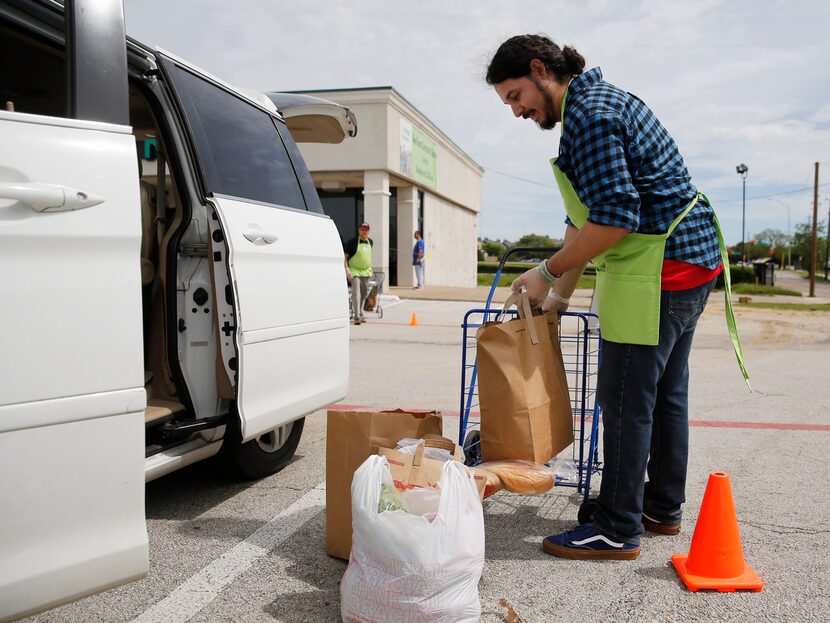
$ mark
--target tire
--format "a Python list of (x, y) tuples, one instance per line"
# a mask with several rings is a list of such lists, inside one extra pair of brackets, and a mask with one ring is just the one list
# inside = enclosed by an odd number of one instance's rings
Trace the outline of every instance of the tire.
[(592, 522), (594, 514), (598, 506), (597, 498), (590, 498), (581, 504), (578, 513), (577, 518), (580, 525)]
[(465, 457), (465, 465), (470, 466), (474, 466), (481, 462), (480, 432), (477, 428), (466, 433), (463, 445), (463, 450)]
[(245, 443), (241, 442), (239, 420), (235, 418), (234, 423), (229, 425), (221, 451), (226, 465), (234, 474), (243, 479), (254, 480), (274, 474), (286, 466), (294, 456), (304, 428), (304, 418), (299, 419)]
[(377, 310), (377, 314), (379, 319), (382, 319), (383, 317), (383, 313), (382, 306), (381, 308), (378, 304)]

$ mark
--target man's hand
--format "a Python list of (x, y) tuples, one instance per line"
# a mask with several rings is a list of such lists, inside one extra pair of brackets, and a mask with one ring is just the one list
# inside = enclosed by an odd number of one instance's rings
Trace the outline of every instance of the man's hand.
[(345, 271), (347, 279), (350, 281), (353, 279), (353, 276), (349, 268), (346, 268)]
[(562, 312), (567, 311), (569, 304), (569, 299), (564, 299), (551, 288), (542, 305), (542, 312), (555, 311), (560, 311)]
[(516, 293), (520, 292), (523, 286), (527, 291), (529, 300), (532, 305), (538, 305), (544, 300), (551, 285), (543, 278), (538, 269), (534, 267), (527, 271), (514, 281), (511, 286), (512, 291)]

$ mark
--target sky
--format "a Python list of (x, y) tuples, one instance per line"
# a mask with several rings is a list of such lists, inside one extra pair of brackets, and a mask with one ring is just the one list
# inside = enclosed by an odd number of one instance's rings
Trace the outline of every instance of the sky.
[(645, 100), (675, 139), (697, 187), (712, 199), (729, 245), (741, 241), (742, 188), (736, 165), (747, 164), (745, 225), (747, 241), (766, 228), (788, 231), (812, 218), (814, 163), (820, 162), (819, 220), (827, 223), (830, 194), (830, 3), (817, 0), (550, 0), (535, 3), (504, 0), (338, 1), (228, 0), (125, 0), (127, 33), (140, 41), (168, 50), (236, 86), (263, 91), (348, 88), (392, 85), (484, 169), (479, 236), (514, 241), (529, 232), (559, 238), (564, 234), (564, 211), (548, 161), (558, 150), (559, 130), (541, 132), (532, 121), (516, 119), (483, 79), (489, 59), (503, 40), (515, 34), (544, 33), (561, 45), (572, 45), (586, 58), (586, 69), (599, 65), (607, 81)]

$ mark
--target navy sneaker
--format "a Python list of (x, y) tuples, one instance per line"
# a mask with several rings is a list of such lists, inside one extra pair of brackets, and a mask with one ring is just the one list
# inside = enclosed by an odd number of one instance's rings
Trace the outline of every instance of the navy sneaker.
[(622, 542), (603, 533), (593, 523), (587, 523), (579, 526), (573, 530), (545, 538), (543, 542), (543, 550), (547, 553), (558, 557), (582, 560), (625, 560), (636, 559), (641, 551), (639, 546)]
[(643, 512), (642, 522), (645, 530), (651, 532), (666, 535), (676, 535), (680, 532), (681, 524), (680, 522), (673, 522), (661, 521), (648, 515)]

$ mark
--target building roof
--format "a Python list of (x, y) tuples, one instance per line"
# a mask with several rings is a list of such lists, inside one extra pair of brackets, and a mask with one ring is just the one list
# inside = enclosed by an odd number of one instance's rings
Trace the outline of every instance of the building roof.
[(425, 115), (396, 89), (391, 86), (378, 86), (305, 90), (285, 91), (283, 92), (294, 94), (322, 94), (345, 93), (384, 92), (390, 93), (398, 99), (416, 115), (423, 119), (429, 125), (431, 130), (437, 134), (450, 146), (478, 169), (483, 176), (485, 169), (478, 163), (474, 159), (443, 132), (430, 118)]

